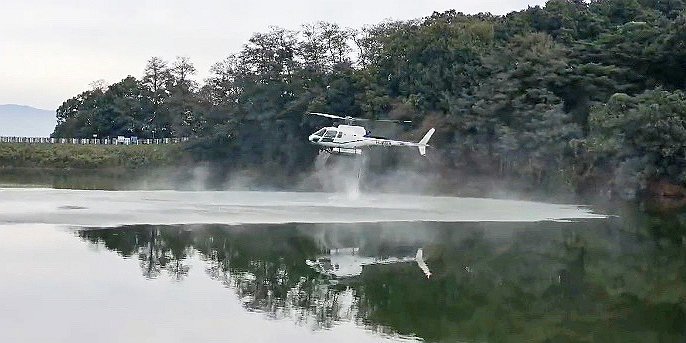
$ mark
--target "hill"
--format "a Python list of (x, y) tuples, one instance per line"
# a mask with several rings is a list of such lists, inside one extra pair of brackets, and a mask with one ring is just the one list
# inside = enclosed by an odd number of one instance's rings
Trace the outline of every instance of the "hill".
[[(255, 33), (241, 49), (215, 64), (202, 84), (189, 78), (197, 71), (188, 58), (180, 57), (170, 63), (156, 56), (149, 59), (143, 75), (75, 94), (55, 111), (60, 123), (54, 132), (61, 137), (106, 137), (134, 135), (141, 138), (192, 137), (188, 148), (197, 160), (221, 161), (233, 170), (254, 169), (292, 175), (310, 170), (320, 155), (306, 137), (332, 122), (303, 115), (308, 112), (342, 114), (369, 119), (383, 118), (409, 120), (414, 124), (396, 128), (393, 137), (415, 140), (430, 128), (436, 129), (427, 163), (388, 150), (370, 159), (369, 171), (389, 175), (417, 163), (447, 179), (464, 180), (466, 175), (494, 182), (523, 183), (533, 190), (547, 189), (552, 194), (566, 189), (595, 196), (631, 198), (644, 193), (686, 194), (686, 29), (686, 1), (612, 0), (589, 1), (549, 0), (544, 7), (537, 6), (503, 16), (485, 14), (469, 15), (453, 10), (414, 20), (382, 23), (354, 30), (323, 22), (304, 26), (297, 31), (273, 27), (268, 32)], [(650, 185), (674, 185), (653, 190)]]
[(53, 131), (56, 125), (55, 111), (45, 110), (23, 105), (8, 104), (0, 105), (0, 136), (19, 136), (42, 137), (48, 137)]

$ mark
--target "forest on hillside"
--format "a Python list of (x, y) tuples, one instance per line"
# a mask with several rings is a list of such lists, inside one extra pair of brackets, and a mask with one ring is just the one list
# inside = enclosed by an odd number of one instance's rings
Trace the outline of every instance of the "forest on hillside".
[[(185, 147), (195, 159), (218, 161), (237, 169), (255, 167), (295, 174), (311, 167), (318, 151), (306, 141), (307, 135), (329, 122), (303, 115), (311, 110), (370, 118), (410, 119), (414, 124), (397, 128), (396, 137), (415, 140), (431, 126), (437, 129), (430, 154), (432, 168), (525, 180), (533, 185), (563, 185), (578, 191), (593, 189), (631, 197), (655, 184), (686, 185), (686, 0), (550, 0), (543, 8), (538, 6), (500, 16), (488, 14), (466, 15), (453, 10), (414, 20), (385, 22), (369, 27), (350, 29), (324, 22), (303, 25), (299, 30), (277, 28), (254, 34), (241, 50), (216, 63), (202, 82), (194, 80), (196, 69), (188, 57), (178, 57), (174, 62), (151, 57), (141, 77), (130, 76), (112, 85), (97, 84), (60, 105), (53, 137), (136, 136), (144, 138), (191, 137), (193, 141)], [(399, 159), (387, 158), (385, 168), (396, 168)]]

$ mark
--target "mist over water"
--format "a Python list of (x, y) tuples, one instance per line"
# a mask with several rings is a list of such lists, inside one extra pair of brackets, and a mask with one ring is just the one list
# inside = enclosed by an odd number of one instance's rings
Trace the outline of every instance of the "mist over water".
[(37, 223), (91, 226), (104, 226), (146, 224), (172, 224), (219, 223), (223, 224), (270, 223), (342, 223), (420, 221), (461, 222), (499, 221), (512, 222), (526, 222), (606, 217), (585, 207), (522, 201), (490, 199), (422, 196), (397, 194), (369, 194), (289, 192), (243, 191), (104, 191), (6, 188), (0, 190), (0, 223)]
[[(332, 155), (321, 151), (309, 167), (293, 174), (286, 175), (281, 169), (253, 168), (205, 162), (174, 167), (131, 170), (58, 170), (0, 169), (0, 187), (34, 187), (68, 189), (147, 191), (162, 190), (197, 191), (272, 191), (321, 192), (344, 196), (351, 200), (369, 195), (382, 194), (406, 194), (498, 198), (504, 199), (550, 201), (566, 203), (578, 202), (572, 193), (560, 190), (542, 193), (531, 189), (522, 189), (521, 184), (504, 180), (495, 180), (486, 176), (444, 174), (436, 170), (430, 149), (427, 156), (419, 156), (416, 151), (402, 149), (390, 150), (380, 148), (355, 157)], [(390, 162), (395, 168), (383, 167)]]

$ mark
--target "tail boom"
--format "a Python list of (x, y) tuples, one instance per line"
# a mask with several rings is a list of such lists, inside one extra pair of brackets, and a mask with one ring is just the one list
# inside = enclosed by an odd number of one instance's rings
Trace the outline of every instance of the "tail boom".
[(363, 145), (370, 146), (384, 146), (388, 147), (395, 146), (418, 147), (419, 153), (423, 156), (426, 154), (426, 147), (429, 146), (428, 142), (435, 131), (432, 127), (424, 136), (419, 142), (414, 142), (391, 140), (387, 139), (373, 138), (366, 138)]

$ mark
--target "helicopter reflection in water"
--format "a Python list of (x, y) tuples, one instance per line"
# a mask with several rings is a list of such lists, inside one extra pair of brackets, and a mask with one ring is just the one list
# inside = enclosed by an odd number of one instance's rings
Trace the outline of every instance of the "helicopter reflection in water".
[[(684, 339), (686, 284), (686, 255), (679, 237), (663, 236), (685, 231), (653, 230), (656, 220), (645, 220), (632, 226), (610, 219), (569, 223), (393, 223), (345, 225), (298, 224), (231, 226), (133, 226), (124, 228), (81, 230), (77, 234), (87, 242), (104, 246), (124, 256), (138, 258), (144, 277), (159, 278), (166, 272), (173, 280), (183, 280), (186, 274), (203, 271), (183, 268), (190, 253), (199, 254), (206, 265), (204, 272), (238, 294), (247, 309), (266, 313), (271, 318), (289, 318), (312, 327), (327, 328), (341, 321), (350, 321), (376, 331), (420, 338), (429, 341), (490, 340), (600, 340), (610, 338), (626, 341), (645, 341), (646, 336), (674, 340)], [(418, 265), (419, 251), (422, 262), (431, 267), (430, 279)]]

